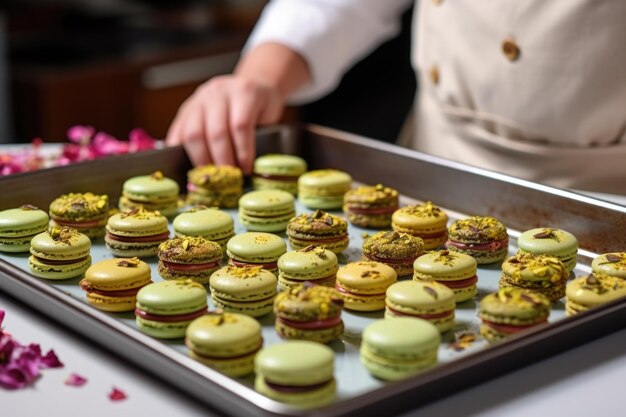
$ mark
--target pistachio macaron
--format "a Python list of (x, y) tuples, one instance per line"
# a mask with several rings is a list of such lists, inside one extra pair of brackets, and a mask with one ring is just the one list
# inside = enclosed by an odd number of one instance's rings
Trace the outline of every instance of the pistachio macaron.
[(461, 253), (442, 250), (427, 253), (417, 258), (413, 265), (414, 271), (413, 280), (434, 280), (450, 288), (454, 292), (457, 304), (458, 303), (472, 299), (477, 293), (477, 262), (474, 257)]
[(481, 301), (479, 307), (479, 316), (482, 321), (480, 332), (488, 341), (492, 342), (501, 340), (512, 335), (546, 322), (550, 312), (551, 304), (549, 299), (540, 293), (534, 293), (518, 288), (506, 287), (484, 297)]
[(189, 170), (187, 176), (188, 181), (187, 186), (187, 202), (192, 205), (202, 205), (210, 207), (234, 208), (243, 192), (243, 173), (238, 167), (223, 165), (202, 165)]
[(336, 289), (341, 293), (344, 300), (344, 306), (346, 309), (365, 312), (383, 310), (385, 309), (385, 299), (387, 288), (397, 281), (397, 274), (395, 270), (389, 266), (380, 262), (364, 261), (353, 262), (339, 268), (337, 272)]
[(578, 241), (575, 236), (568, 232), (563, 230), (552, 228), (536, 228), (524, 232), (517, 238), (518, 248), (518, 253), (523, 254), (546, 255), (557, 258), (563, 262), (568, 274), (572, 272), (576, 265), (576, 257), (578, 249)]
[(302, 249), (310, 245), (319, 246), (329, 250), (337, 254), (342, 252), (349, 247), (348, 223), (343, 218), (317, 209), (314, 213), (303, 213), (291, 219), (288, 224), (286, 232), (290, 245), (294, 249)]
[(157, 211), (167, 217), (175, 215), (178, 209), (179, 187), (177, 182), (163, 175), (162, 171), (156, 171), (149, 175), (138, 176), (127, 179), (123, 184), (122, 196), (119, 201), (119, 210), (126, 211), (141, 207), (149, 211)]
[(236, 235), (230, 239), (227, 245), (227, 254), (229, 258), (229, 264), (237, 266), (260, 266), (272, 272), (276, 273), (277, 269), (277, 260), (287, 251), (286, 244), (283, 239), (274, 234), (262, 232), (248, 232)]
[(626, 280), (600, 273), (593, 273), (588, 275), (576, 278), (568, 283), (566, 289), (566, 312), (569, 316), (584, 312), (588, 310), (616, 300), (622, 298), (626, 297)]
[(274, 298), (277, 291), (277, 278), (272, 272), (259, 266), (237, 266), (229, 265), (215, 271), (210, 278), (210, 285), (211, 299), (215, 307), (224, 311), (243, 314), (253, 317), (259, 317), (272, 312)]
[(90, 266), (85, 273), (85, 278), (80, 281), (80, 286), (86, 293), (87, 302), (99, 310), (114, 312), (134, 311), (136, 302), (136, 295), (141, 288), (151, 283), (151, 270), (147, 264), (137, 258), (119, 258), (100, 261)]
[(446, 245), (448, 250), (469, 255), (475, 258), (479, 264), (487, 264), (497, 262), (503, 260), (507, 255), (509, 242), (507, 229), (500, 221), (492, 217), (484, 216), (474, 216), (464, 219), (458, 220), (451, 224), (448, 230), (448, 240)]
[(298, 178), (307, 171), (307, 164), (305, 160), (295, 155), (279, 154), (266, 154), (256, 158), (254, 163), (253, 178), (253, 186), (255, 190), (276, 189), (285, 191), (295, 195), (297, 194), (297, 186)]
[(185, 335), (185, 344), (188, 348), (188, 355), (192, 358), (231, 377), (240, 377), (250, 374), (254, 371), (254, 358), (263, 345), (263, 339), (261, 335), (261, 326), (257, 320), (245, 315), (224, 312), (208, 314), (195, 319), (188, 325)]
[(430, 322), (435, 325), (440, 332), (444, 332), (451, 329), (454, 325), (456, 301), (454, 292), (446, 286), (435, 281), (422, 280), (418, 281), (400, 281), (387, 288), (385, 301), (386, 305), (385, 317), (408, 317), (419, 318)]
[(141, 288), (137, 294), (137, 301), (135, 311), (137, 329), (153, 337), (166, 339), (181, 338), (185, 336), (187, 326), (195, 319), (207, 313), (207, 291), (202, 285), (190, 280), (175, 280), (169, 281), (154, 282)]
[(180, 214), (174, 219), (173, 224), (174, 232), (177, 237), (184, 237), (199, 236), (217, 243), (225, 250), (227, 241), (234, 235), (234, 222), (232, 217), (227, 213), (215, 208), (208, 208), (205, 206), (195, 206), (189, 210)]
[(86, 193), (71, 193), (62, 195), (51, 202), (49, 209), (51, 221), (50, 222), (50, 227), (71, 227), (91, 238), (96, 238), (104, 236), (105, 232), (105, 227), (109, 213), (109, 197), (106, 195), (99, 195), (88, 192)]
[(286, 290), (307, 281), (317, 285), (329, 286), (335, 288), (336, 273), (339, 267), (337, 256), (329, 250), (314, 246), (309, 246), (302, 249), (288, 252), (281, 256), (278, 261), (278, 282), (281, 289)]
[(158, 272), (161, 277), (166, 280), (173, 280), (188, 279), (203, 284), (208, 283), (212, 273), (219, 269), (223, 254), (221, 246), (215, 242), (207, 240), (202, 237), (197, 236), (193, 237), (176, 238), (165, 241), (158, 246)]
[(626, 252), (613, 252), (611, 253), (605, 253), (594, 258), (592, 262), (592, 272), (594, 273), (603, 274), (626, 280)]
[(106, 226), (105, 244), (113, 255), (121, 257), (149, 257), (157, 254), (159, 245), (168, 239), (169, 235), (168, 222), (167, 218), (159, 212), (146, 210), (142, 206), (128, 211), (118, 213), (110, 217)]
[(54, 227), (47, 231), (36, 235), (31, 241), (29, 264), (30, 273), (38, 277), (53, 280), (65, 279), (77, 277), (83, 274), (91, 264), (91, 241), (87, 236), (72, 228), (66, 227)]
[(440, 208), (428, 200), (427, 202), (421, 204), (411, 205), (396, 210), (392, 215), (392, 228), (396, 231), (413, 235), (423, 240), (425, 250), (432, 250), (442, 247), (446, 243), (448, 236), (447, 224), (448, 220), (447, 214)]
[(47, 230), (49, 219), (48, 214), (43, 210), (31, 205), (24, 205), (18, 208), (9, 209), (0, 211), (0, 251), (16, 253), (29, 251), (32, 238), (36, 235)]
[(321, 169), (310, 171), (301, 175), (298, 181), (298, 197), (301, 203), (306, 207), (313, 209), (321, 209), (325, 210), (338, 209), (342, 209), (344, 194), (350, 190), (352, 182), (352, 178), (348, 173), (334, 169)]
[(282, 190), (258, 190), (245, 193), (239, 200), (239, 218), (242, 225), (249, 231), (272, 232), (279, 232), (285, 230), (290, 219), (296, 215), (294, 198), (293, 194)]
[(499, 287), (518, 287), (534, 293), (540, 293), (544, 295), (552, 301), (557, 301), (565, 295), (565, 289), (568, 273), (563, 263), (555, 257), (544, 255), (535, 255), (518, 253), (517, 255), (507, 258), (502, 265), (502, 274), (499, 283)]
[(440, 334), (438, 330), (431, 322), (417, 318), (395, 317), (375, 321), (367, 326), (363, 332), (362, 341), (360, 349), (360, 360), (366, 368), (373, 376), (385, 380), (401, 380), (418, 373), (433, 366), (437, 363), (440, 340)]
[(275, 327), (276, 331), (282, 338), (289, 339), (309, 340), (321, 343), (327, 343), (341, 336), (343, 332), (344, 326), (341, 316), (343, 305), (343, 298), (339, 292), (332, 288), (307, 283), (296, 285), (278, 294), (274, 303), (274, 310), (276, 317)]
[(272, 399), (303, 409), (322, 407), (333, 402), (336, 394), (336, 384), (334, 376), (334, 351), (327, 346), (315, 342), (298, 340), (275, 344), (263, 348), (257, 355), (255, 359), (255, 389), (260, 393)]
[(345, 193), (343, 205), (343, 210), (349, 222), (354, 225), (367, 228), (386, 228), (390, 226), (392, 214), (398, 209), (399, 201), (399, 195), (398, 190), (378, 184), (373, 186), (366, 185), (355, 188)]
[(393, 268), (400, 277), (413, 274), (413, 264), (418, 257), (424, 254), (424, 248), (422, 239), (406, 233), (394, 231), (382, 231), (364, 239), (362, 249), (363, 260), (367, 260), (384, 263)]

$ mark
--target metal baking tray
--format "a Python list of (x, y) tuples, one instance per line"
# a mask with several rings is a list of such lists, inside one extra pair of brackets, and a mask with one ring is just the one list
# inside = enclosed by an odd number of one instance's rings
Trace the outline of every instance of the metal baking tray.
[[(349, 416), (364, 412), (391, 415), (408, 410), (622, 328), (626, 325), (626, 300), (621, 300), (575, 317), (565, 318), (562, 303), (554, 306), (549, 324), (494, 346), (478, 343), (466, 351), (454, 352), (448, 344), (454, 337), (453, 331), (444, 335), (438, 367), (397, 383), (385, 383), (370, 377), (358, 361), (359, 332), (374, 319), (382, 318), (382, 313), (363, 314), (344, 312), (346, 331), (342, 340), (329, 345), (336, 351), (335, 372), (339, 387), (339, 399), (330, 407), (304, 411), (268, 399), (252, 390), (252, 378), (231, 379), (188, 358), (182, 341), (160, 341), (138, 332), (134, 326), (132, 314), (114, 314), (101, 312), (87, 305), (75, 279), (53, 282), (38, 279), (25, 272), (27, 256), (0, 254), (0, 288), (52, 318), (225, 414), (234, 415), (297, 416), (302, 415)], [(521, 230), (544, 226), (563, 228), (575, 234), (580, 241), (577, 274), (586, 273), (595, 254), (626, 249), (626, 208), (573, 193), (489, 172), (319, 126), (308, 126), (304, 128), (278, 127), (258, 132), (258, 153), (281, 152), (300, 154), (309, 161), (310, 169), (332, 167), (347, 171), (360, 183), (384, 183), (399, 189), (404, 203), (431, 200), (443, 207), (453, 220), (465, 215), (494, 215), (506, 224), (512, 237), (510, 251), (515, 251), (515, 238)], [(159, 169), (184, 186), (189, 162), (181, 148), (169, 148), (18, 175), (0, 179), (0, 210), (28, 203), (45, 208), (58, 195), (72, 191), (106, 193), (114, 199), (119, 196), (122, 182), (130, 176), (145, 174)], [(498, 288), (499, 265), (479, 267), (479, 297)], [(465, 302), (457, 308), (457, 330), (478, 327), (475, 302)], [(339, 258), (342, 264), (359, 259), (362, 234), (374, 231), (350, 227), (351, 248)], [(266, 344), (279, 341), (273, 330), (272, 315), (261, 318)], [(110, 257), (100, 241), (95, 241), (92, 255), (96, 261)], [(154, 259), (149, 261), (153, 269), (153, 280), (159, 280)], [(244, 230), (237, 224), (237, 233)]]

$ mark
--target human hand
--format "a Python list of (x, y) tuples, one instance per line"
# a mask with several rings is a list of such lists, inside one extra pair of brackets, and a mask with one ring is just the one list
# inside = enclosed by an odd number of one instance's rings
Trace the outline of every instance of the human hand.
[(196, 90), (181, 106), (167, 133), (166, 144), (171, 145), (182, 144), (194, 165), (214, 164), (239, 166), (245, 174), (251, 174), (255, 155), (255, 126), (275, 123), (279, 121), (285, 106), (285, 102), (278, 89), (241, 75), (224, 75), (214, 77), (200, 86)]

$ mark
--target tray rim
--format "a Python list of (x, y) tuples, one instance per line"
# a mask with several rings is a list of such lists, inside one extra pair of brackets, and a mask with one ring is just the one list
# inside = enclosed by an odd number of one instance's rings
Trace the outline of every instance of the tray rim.
[[(82, 317), (80, 322), (89, 320), (98, 324), (98, 329), (110, 332), (117, 338), (126, 336), (136, 344), (136, 349), (148, 349), (151, 355), (166, 360), (168, 369), (181, 366), (193, 372), (187, 378), (194, 381), (201, 377), (201, 382), (211, 382), (212, 394), (221, 397), (225, 396), (235, 401), (219, 408), (229, 412), (248, 411), (262, 412), (266, 415), (281, 415), (286, 416), (309, 415), (345, 416), (355, 414), (366, 407), (380, 408), (396, 397), (455, 376), (461, 371), (474, 369), (499, 358), (505, 358), (525, 347), (537, 347), (565, 332), (575, 333), (589, 341), (600, 335), (607, 334), (626, 325), (626, 300), (620, 300), (574, 317), (568, 318), (483, 350), (471, 354), (447, 364), (441, 364), (431, 370), (396, 384), (390, 383), (371, 391), (334, 403), (331, 407), (305, 411), (272, 400), (238, 382), (196, 362), (162, 343), (120, 323), (115, 319), (71, 297), (63, 297), (63, 292), (0, 259), (0, 273), (9, 279), (0, 281), (1, 289), (43, 312), (54, 310), (53, 319), (81, 333), (83, 324), (67, 323), (57, 317), (71, 315)], [(306, 126), (307, 131), (335, 136), (339, 139), (344, 140), (397, 154), (410, 154), (417, 159), (483, 175), (493, 178), (494, 173), (441, 159), (321, 126)], [(494, 174), (502, 180), (579, 200), (584, 203), (626, 213), (626, 207), (579, 194), (510, 177), (500, 174)], [(437, 395), (430, 394), (429, 399), (392, 404), (400, 411), (419, 406), (464, 388), (460, 386), (456, 389)], [(610, 320), (604, 332), (595, 331), (596, 337), (589, 338), (589, 324), (594, 324), (599, 320)], [(208, 405), (215, 407), (216, 397), (207, 398), (205, 390), (197, 389), (206, 395), (195, 392), (189, 392)], [(545, 352), (537, 357), (544, 358), (559, 353), (561, 349), (552, 348), (553, 353)], [(527, 360), (511, 364), (511, 370), (516, 369), (531, 362)], [(190, 390), (184, 382), (166, 380), (180, 388)], [(47, 306), (36, 302), (41, 298), (53, 303)], [(108, 345), (106, 347), (125, 359), (129, 359)], [(155, 374), (154, 369), (140, 364), (147, 372)], [(144, 157), (149, 155), (136, 154), (129, 159)], [(565, 346), (571, 348), (585, 342)], [(494, 376), (487, 376), (478, 380), (490, 379)], [(86, 335), (92, 339), (99, 340), (95, 336)], [(87, 162), (83, 167), (90, 167)], [(236, 401), (242, 398), (247, 401)]]

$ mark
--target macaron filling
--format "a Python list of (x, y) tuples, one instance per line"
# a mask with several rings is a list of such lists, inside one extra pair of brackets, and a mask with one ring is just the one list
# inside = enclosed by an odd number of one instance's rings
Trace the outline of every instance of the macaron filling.
[(189, 321), (202, 316), (208, 313), (207, 307), (203, 307), (203, 308), (194, 312), (187, 313), (183, 314), (173, 315), (161, 315), (147, 312), (138, 308), (135, 311), (135, 315), (145, 320), (168, 323), (175, 322)]
[(265, 269), (276, 269), (277, 267), (277, 261), (268, 263), (263, 263), (245, 262), (240, 260), (236, 260), (232, 258), (231, 259), (232, 264), (238, 267), (255, 266), (260, 266)]
[(269, 382), (265, 377), (264, 380), (265, 384), (274, 391), (286, 393), (297, 393), (313, 391), (321, 388), (331, 383), (335, 380), (333, 379), (320, 383), (308, 385), (297, 385), (299, 386), (291, 385), (286, 385)]
[(374, 255), (367, 254), (366, 257), (371, 260), (388, 264), (396, 264), (400, 265), (407, 264), (413, 265), (414, 261), (417, 259), (417, 255), (416, 257), (403, 258), (384, 258)]
[(253, 177), (261, 178), (269, 180), (281, 181), (292, 182), (296, 183), (298, 181), (299, 175), (291, 176), (293, 175), (283, 175), (269, 174), (265, 174), (254, 172)]
[(416, 317), (428, 320), (432, 320), (449, 317), (454, 313), (454, 310), (449, 310), (438, 313), (423, 314), (413, 313), (402, 312), (394, 309), (388, 305), (385, 307), (395, 315), (399, 316)]
[(340, 315), (330, 318), (320, 320), (302, 321), (296, 321), (287, 319), (279, 316), (277, 319), (281, 322), (287, 326), (298, 329), (305, 330), (318, 330), (332, 328), (337, 326), (341, 324), (342, 320)]
[(91, 293), (105, 296), (114, 297), (128, 297), (135, 296), (140, 289), (152, 282), (147, 282), (143, 285), (137, 287), (124, 290), (105, 290), (94, 288), (91, 283), (84, 280), (82, 280), (79, 284), (81, 288), (88, 293)]
[(519, 332), (547, 321), (547, 316), (535, 322), (530, 324), (519, 325), (505, 324), (496, 323), (486, 320), (482, 320), (483, 324), (499, 332), (509, 334), (513, 334)]
[(203, 353), (191, 348), (187, 338), (185, 338), (184, 344), (191, 349), (196, 356), (210, 360), (233, 360), (243, 358), (254, 354), (260, 350), (263, 346), (263, 338), (260, 338), (259, 344), (253, 349), (245, 353), (239, 355), (231, 356), (214, 356)]
[(76, 228), (88, 228), (95, 227), (104, 226), (102, 221), (104, 220), (104, 216), (96, 220), (74, 221), (69, 221), (61, 219), (54, 215), (51, 215), (52, 219), (60, 226), (64, 226)]
[(304, 281), (302, 280), (298, 280), (287, 277), (282, 273), (281, 279), (285, 281), (290, 283), (297, 284), (307, 281), (314, 284), (319, 285), (325, 285), (333, 283), (336, 281), (336, 274), (331, 275), (326, 277), (316, 278), (308, 278)]
[(506, 247), (508, 247), (508, 238), (504, 239), (486, 243), (466, 243), (449, 240), (447, 243), (448, 246), (452, 246), (459, 249), (464, 250), (483, 250), (496, 251)]
[(84, 261), (88, 259), (89, 255), (84, 257), (72, 259), (60, 260), (53, 260), (40, 257), (36, 256), (37, 255), (32, 255), (35, 259), (44, 264), (53, 265), (67, 265), (76, 263)]
[(201, 271), (206, 269), (213, 268), (219, 266), (219, 261), (208, 262), (204, 263), (188, 264), (175, 263), (163, 260), (161, 260), (164, 266), (170, 269), (178, 271)]
[(377, 208), (372, 208), (354, 207), (348, 205), (347, 208), (349, 211), (355, 214), (375, 215), (380, 214), (387, 214), (395, 212), (398, 208), (398, 206), (394, 206)]
[(478, 279), (477, 275), (473, 275), (475, 276), (465, 279), (461, 280), (451, 281), (435, 280), (438, 282), (445, 285), (449, 288), (454, 289), (458, 289), (463, 288), (470, 287), (476, 283)]
[(337, 284), (335, 288), (338, 292), (343, 293), (341, 294), (354, 295), (360, 297), (380, 297), (385, 295), (385, 292), (364, 294), (353, 292), (350, 291), (338, 284)]
[(107, 232), (107, 235), (110, 239), (122, 242), (154, 242), (166, 240), (169, 238), (169, 232), (165, 232), (157, 235), (145, 236), (132, 236), (134, 237), (116, 235), (110, 232)]

